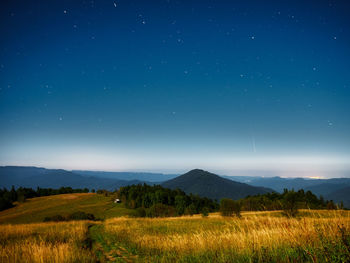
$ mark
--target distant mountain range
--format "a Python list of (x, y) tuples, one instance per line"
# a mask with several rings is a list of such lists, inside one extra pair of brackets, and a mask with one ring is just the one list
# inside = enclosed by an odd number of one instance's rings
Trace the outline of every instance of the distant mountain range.
[[(38, 187), (47, 188), (58, 188), (63, 186), (67, 187), (78, 188), (101, 189), (114, 190), (126, 185), (142, 183), (144, 181), (136, 180), (123, 180), (108, 178), (101, 178), (89, 176), (83, 176), (79, 174), (64, 170), (58, 169), (49, 169), (33, 167), (4, 166), (6, 167), (0, 167), (0, 187), (10, 188), (13, 184), (16, 187), (29, 187), (34, 188)], [(145, 182), (151, 184), (153, 183)]]
[(256, 177), (234, 176), (224, 176), (224, 177), (233, 181), (238, 181), (246, 183), (255, 186), (268, 187), (273, 189), (278, 192), (282, 192), (284, 188), (291, 190), (291, 189), (298, 190), (303, 189), (306, 191), (310, 190), (310, 191), (319, 196), (322, 195), (325, 199), (334, 201), (338, 203), (343, 200), (345, 207), (350, 207), (350, 178), (342, 178), (320, 179), (291, 178), (271, 177)]
[(325, 199), (329, 200), (333, 200), (337, 202), (338, 203), (341, 201), (343, 201), (343, 203), (346, 208), (350, 208), (350, 186), (347, 186), (340, 189), (334, 191), (330, 193), (325, 195)]
[[(343, 187), (350, 184), (350, 178), (343, 178), (321, 179), (295, 178), (270, 177), (260, 177), (238, 176), (222, 176), (225, 178), (235, 181), (246, 183), (251, 185), (256, 186), (268, 187), (274, 189), (275, 191), (282, 192), (284, 188), (298, 190), (300, 189), (309, 190), (309, 189), (316, 194), (326, 194), (323, 192), (328, 190), (332, 191)], [(325, 184), (330, 186), (330, 190), (326, 186), (322, 191), (322, 185), (326, 185)]]
[(68, 171), (60, 169), (49, 169), (34, 167), (4, 166), (0, 168), (0, 187), (10, 188), (13, 184), (16, 187), (29, 187), (58, 188), (62, 186), (69, 186), (73, 188), (106, 189), (111, 191), (127, 185), (142, 183), (153, 184), (162, 184), (162, 186), (174, 189), (179, 188), (188, 193), (196, 194), (218, 200), (223, 197), (238, 199), (250, 195), (261, 194), (272, 191), (282, 192), (284, 188), (297, 190), (302, 189), (311, 191), (317, 195), (321, 195), (328, 200), (333, 200), (338, 203), (343, 200), (345, 206), (350, 208), (350, 178), (316, 179), (292, 178), (247, 176), (221, 176), (198, 169), (193, 170), (183, 175), (154, 173), (86, 171)]
[(95, 171), (74, 170), (71, 172), (85, 176), (89, 176), (101, 178), (109, 178), (123, 180), (135, 180), (153, 182), (157, 183), (172, 179), (180, 175), (178, 174), (169, 174), (157, 173), (135, 172), (115, 172)]
[(218, 200), (225, 198), (239, 199), (251, 195), (263, 194), (268, 192), (272, 192), (273, 190), (268, 188), (262, 187), (257, 187), (223, 178), (215, 174), (200, 169), (190, 170), (189, 172), (170, 180), (163, 183), (162, 184), (163, 187), (174, 189), (178, 188), (188, 193), (198, 194), (200, 196)]

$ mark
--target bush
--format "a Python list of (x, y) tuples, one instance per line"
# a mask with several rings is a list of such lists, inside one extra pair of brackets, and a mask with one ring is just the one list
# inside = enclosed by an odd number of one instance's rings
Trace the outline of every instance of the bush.
[(18, 194), (17, 201), (21, 203), (25, 202), (26, 200), (26, 198), (24, 194)]
[(0, 211), (10, 208), (14, 206), (11, 201), (8, 200), (0, 197)]
[(45, 217), (43, 221), (46, 222), (55, 222), (66, 221), (66, 218), (60, 215), (56, 215), (49, 217)]
[(43, 221), (46, 222), (56, 222), (74, 220), (96, 220), (93, 214), (82, 212), (78, 211), (71, 214), (66, 217), (65, 217), (61, 215), (56, 215), (49, 217), (45, 217)]
[(185, 214), (188, 215), (192, 216), (194, 214), (197, 212), (196, 209), (195, 205), (194, 204), (190, 204), (185, 210)]
[(221, 200), (220, 205), (220, 211), (222, 216), (233, 216), (233, 214), (234, 214), (239, 217), (240, 217), (241, 206), (240, 202), (225, 198)]
[(92, 214), (79, 211), (77, 212), (75, 212), (69, 215), (68, 214), (67, 220), (95, 220), (95, 216)]
[(202, 210), (202, 217), (208, 217), (209, 213), (209, 209), (206, 207), (205, 206)]
[(146, 212), (145, 208), (141, 207), (140, 207), (136, 209), (135, 212), (135, 216), (138, 217), (144, 217), (146, 216)]
[(336, 210), (337, 208), (337, 207), (333, 201), (334, 200), (329, 200), (331, 201), (328, 201), (326, 206), (327, 210)]
[(176, 211), (174, 207), (165, 205), (160, 203), (159, 203), (150, 207), (147, 211), (147, 216), (150, 217), (168, 217), (177, 215)]

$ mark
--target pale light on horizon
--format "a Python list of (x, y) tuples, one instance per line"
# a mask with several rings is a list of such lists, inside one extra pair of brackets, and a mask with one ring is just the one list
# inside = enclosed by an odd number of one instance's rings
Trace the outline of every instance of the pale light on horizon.
[(60, 151), (54, 153), (42, 152), (38, 151), (30, 155), (14, 160), (7, 159), (2, 158), (1, 165), (36, 166), (55, 169), (77, 170), (124, 171), (160, 172), (165, 173), (183, 173), (192, 169), (198, 168), (224, 175), (241, 175), (246, 176), (258, 173), (267, 176), (296, 177), (305, 177), (314, 179), (334, 177), (349, 177), (350, 165), (350, 158), (343, 156), (288, 155), (282, 156), (271, 155), (267, 156), (249, 155), (244, 156), (230, 155), (221, 156), (212, 154), (204, 154), (201, 156), (179, 156), (175, 154), (162, 155), (158, 154), (149, 155), (137, 154), (125, 154), (113, 152), (94, 151), (90, 149), (90, 151), (73, 150), (68, 153)]

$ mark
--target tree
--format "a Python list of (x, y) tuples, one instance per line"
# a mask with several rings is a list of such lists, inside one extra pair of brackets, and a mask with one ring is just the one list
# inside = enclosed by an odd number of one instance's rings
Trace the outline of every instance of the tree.
[(189, 205), (185, 210), (185, 214), (188, 215), (192, 216), (192, 215), (196, 213), (196, 208), (194, 204), (193, 203)]
[(327, 210), (336, 210), (337, 208), (333, 201), (334, 200), (331, 200), (327, 202)]
[(186, 207), (186, 200), (184, 196), (182, 195), (177, 195), (175, 198), (175, 207), (177, 211), (177, 212), (179, 215), (183, 215)]
[(298, 212), (298, 203), (297, 205), (298, 199), (298, 193), (297, 193), (292, 190), (293, 191), (290, 191), (284, 192), (284, 196), (282, 202), (283, 210), (286, 216), (287, 215), (289, 217), (295, 217)]
[(23, 193), (19, 193), (17, 199), (17, 201), (21, 203), (25, 202), (26, 198), (24, 194)]
[(208, 217), (209, 213), (209, 209), (206, 207), (205, 206), (202, 210), (202, 217)]
[(222, 216), (233, 216), (233, 214), (234, 214), (239, 217), (240, 217), (241, 206), (240, 202), (232, 200), (233, 199), (223, 198), (220, 203), (220, 211)]
[(17, 200), (17, 193), (14, 186), (12, 184), (12, 187), (10, 193), (10, 201), (14, 202), (15, 201)]

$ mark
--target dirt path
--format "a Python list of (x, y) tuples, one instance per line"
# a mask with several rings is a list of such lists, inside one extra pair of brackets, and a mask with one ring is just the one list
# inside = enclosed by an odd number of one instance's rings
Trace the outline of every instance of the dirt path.
[(86, 239), (91, 241), (86, 242), (88, 243), (91, 242), (91, 248), (94, 252), (99, 262), (124, 262), (128, 263), (137, 262), (138, 256), (134, 255), (125, 248), (119, 244), (115, 242), (113, 242), (112, 237), (105, 233), (103, 224), (96, 224), (89, 226), (88, 238)]

